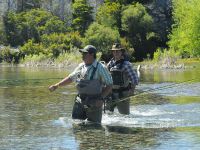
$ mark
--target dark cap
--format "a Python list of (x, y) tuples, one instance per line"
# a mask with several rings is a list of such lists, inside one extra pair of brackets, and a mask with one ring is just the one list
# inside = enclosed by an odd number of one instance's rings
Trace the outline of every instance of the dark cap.
[(112, 49), (109, 50), (124, 50), (124, 48), (122, 48), (121, 44), (117, 43), (115, 43), (112, 45)]
[(89, 52), (87, 53), (96, 53), (97, 50), (96, 49), (93, 45), (88, 45), (83, 48), (85, 49), (80, 49), (79, 52), (85, 53)]

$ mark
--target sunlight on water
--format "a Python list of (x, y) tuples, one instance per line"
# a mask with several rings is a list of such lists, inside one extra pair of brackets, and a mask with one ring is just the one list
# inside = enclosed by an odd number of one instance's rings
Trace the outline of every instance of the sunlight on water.
[(163, 83), (147, 84), (139, 84), (141, 85), (137, 87), (138, 90), (142, 89), (147, 92), (149, 93), (153, 93), (165, 96), (200, 96), (200, 83), (198, 82), (199, 83), (184, 84), (178, 83), (180, 84), (172, 83)]

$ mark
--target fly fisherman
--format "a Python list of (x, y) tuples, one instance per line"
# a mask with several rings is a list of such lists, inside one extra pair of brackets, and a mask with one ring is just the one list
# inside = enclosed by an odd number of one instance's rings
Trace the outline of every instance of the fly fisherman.
[(130, 112), (130, 98), (124, 99), (122, 99), (130, 96), (134, 94), (135, 86), (138, 85), (138, 77), (137, 73), (133, 69), (130, 62), (127, 60), (126, 59), (125, 51), (121, 46), (119, 43), (115, 43), (112, 47), (111, 52), (112, 50), (113, 57), (109, 62), (107, 66), (107, 67), (110, 72), (112, 76), (113, 81), (112, 94), (112, 99), (108, 99), (106, 105), (106, 109), (111, 111), (113, 112), (115, 107), (117, 106), (119, 113), (124, 114), (129, 114)]
[(71, 82), (75, 82), (78, 91), (78, 95), (76, 96), (74, 106), (73, 105), (72, 118), (75, 119), (80, 119), (84, 120), (87, 119), (92, 122), (101, 123), (102, 115), (102, 110), (103, 100), (106, 96), (110, 94), (112, 90), (112, 85), (113, 83), (112, 78), (110, 74), (106, 68), (99, 62), (96, 59), (96, 53), (97, 51), (95, 47), (91, 45), (87, 45), (84, 49), (79, 50), (82, 54), (83, 63), (79, 64), (79, 65), (70, 75), (59, 82), (49, 87), (49, 90), (52, 91), (56, 90), (59, 86), (62, 86), (70, 84)]

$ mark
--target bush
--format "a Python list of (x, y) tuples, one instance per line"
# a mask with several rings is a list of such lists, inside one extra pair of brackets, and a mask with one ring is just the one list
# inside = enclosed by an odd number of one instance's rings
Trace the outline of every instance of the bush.
[(1, 47), (0, 54), (0, 62), (5, 61), (3, 62), (14, 63), (18, 63), (20, 59), (21, 56), (22, 58), (22, 56), (19, 50), (17, 49), (13, 49), (9, 47), (3, 47), (2, 49)]
[(167, 65), (167, 66), (174, 65), (176, 64), (178, 57), (178, 55), (175, 51), (171, 50), (164, 49), (158, 48), (154, 54), (154, 60), (155, 62), (159, 62), (159, 63)]
[[(102, 52), (102, 59), (109, 59), (107, 57), (108, 53), (109, 55), (109, 50), (112, 46), (113, 43), (118, 42), (120, 41), (120, 37), (119, 32), (115, 29), (109, 28), (111, 27), (106, 27), (97, 23), (93, 23), (86, 32), (85, 37), (85, 45), (90, 44), (94, 45), (97, 49), (98, 51)], [(106, 61), (108, 60), (104, 60)]]
[(153, 35), (154, 34), (150, 34), (153, 30), (153, 21), (152, 17), (148, 14), (145, 8), (142, 4), (136, 3), (135, 4), (125, 7), (123, 13), (122, 11), (122, 16), (121, 20), (122, 24), (122, 29), (125, 33), (127, 36), (127, 38), (132, 47), (135, 49), (135, 56), (139, 59), (145, 58), (147, 53), (150, 53), (150, 51), (146, 51), (150, 48), (148, 46)]
[(97, 22), (102, 25), (113, 28), (117, 28), (119, 31), (121, 28), (121, 5), (118, 3), (114, 2), (110, 3), (112, 2), (107, 2), (100, 6), (97, 12), (96, 18), (96, 22)]
[(173, 17), (175, 22), (173, 26), (172, 27), (172, 32), (169, 37), (171, 39), (168, 43), (170, 49), (176, 51), (180, 56), (184, 58), (187, 57), (198, 57), (200, 54), (200, 46), (199, 48), (200, 42), (199, 38), (200, 36), (200, 15), (199, 17), (200, 11), (200, 4), (198, 0), (190, 0), (192, 1), (184, 0), (174, 0), (173, 3), (174, 9), (173, 13)]
[(41, 42), (39, 43), (35, 43), (34, 40), (30, 40), (25, 44), (21, 47), (21, 51), (26, 55), (39, 55), (39, 53), (47, 55), (51, 55), (52, 57), (56, 58), (61, 54), (68, 52), (71, 52), (75, 47), (80, 48), (82, 44), (82, 39), (79, 34), (78, 32), (70, 32), (65, 34), (63, 33), (57, 34), (59, 33), (54, 33), (49, 35), (45, 34), (41, 36)]
[(95, 45), (98, 50), (106, 54), (111, 47), (114, 42), (119, 42), (120, 40), (120, 36), (118, 31), (113, 29), (109, 27), (106, 27), (97, 23), (93, 23), (86, 32), (85, 36), (86, 40), (86, 44), (90, 44)]
[(39, 9), (33, 9), (31, 10), (26, 12), (22, 12), (17, 14), (12, 12), (8, 12), (4, 17), (4, 23), (6, 34), (7, 41), (8, 41), (11, 46), (17, 46), (22, 45), (32, 38), (36, 42), (40, 42), (41, 38), (41, 35), (45, 34), (58, 33), (65, 32), (66, 30), (63, 22), (57, 17), (52, 15), (50, 12)]

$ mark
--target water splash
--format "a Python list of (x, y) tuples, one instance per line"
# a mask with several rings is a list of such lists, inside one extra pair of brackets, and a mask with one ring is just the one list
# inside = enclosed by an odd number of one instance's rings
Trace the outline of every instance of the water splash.
[(199, 126), (200, 124), (200, 119), (199, 121), (200, 115), (200, 104), (192, 104), (180, 105), (172, 104), (168, 104), (166, 105), (141, 105), (133, 107), (131, 107), (131, 111), (130, 115), (122, 115), (117, 112), (116, 112), (112, 114), (104, 114), (103, 116), (102, 123), (103, 125), (116, 126), (133, 127), (148, 128), (164, 128), (185, 127), (192, 127)]

